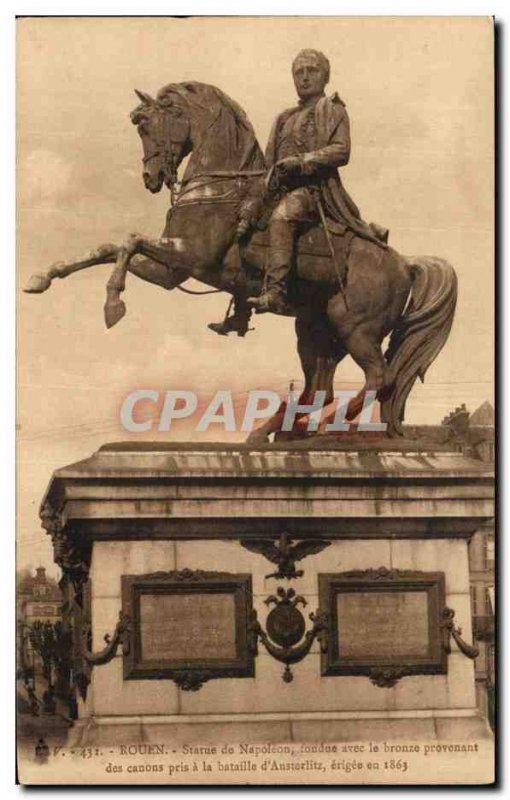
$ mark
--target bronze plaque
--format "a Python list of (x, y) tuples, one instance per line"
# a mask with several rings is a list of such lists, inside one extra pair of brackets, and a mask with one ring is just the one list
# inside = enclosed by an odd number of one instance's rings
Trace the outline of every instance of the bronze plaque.
[(338, 593), (337, 600), (338, 640), (341, 657), (359, 659), (372, 656), (376, 652), (379, 657), (412, 656), (427, 656), (429, 651), (428, 610), (428, 600), (426, 591), (417, 592), (378, 592)]
[(252, 677), (254, 673), (254, 651), (250, 629), (252, 606), (251, 575), (185, 570), (122, 576), (122, 610), (131, 620), (130, 642), (124, 657), (124, 679), (171, 677), (183, 688), (195, 689), (211, 678), (228, 677)]
[(141, 655), (143, 660), (174, 659), (185, 659), (235, 658), (236, 654), (235, 606), (233, 593), (203, 594), (194, 593), (190, 594), (142, 594), (140, 598)]
[(373, 675), (375, 671), (386, 668), (401, 669), (407, 674), (428, 674), (445, 673), (447, 668), (446, 653), (443, 646), (441, 614), (445, 606), (444, 573), (409, 571), (382, 568), (319, 575), (321, 609), (328, 616), (328, 645), (322, 655), (322, 675)]

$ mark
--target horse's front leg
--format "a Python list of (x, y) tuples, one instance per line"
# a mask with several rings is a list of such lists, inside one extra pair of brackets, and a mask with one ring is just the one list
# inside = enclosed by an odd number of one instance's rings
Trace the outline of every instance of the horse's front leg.
[(118, 248), (116, 265), (108, 281), (106, 289), (107, 296), (104, 308), (105, 321), (107, 328), (110, 328), (122, 319), (126, 312), (126, 307), (124, 302), (120, 298), (120, 294), (124, 291), (126, 275), (130, 260), (135, 252), (136, 243), (130, 240), (126, 246), (122, 246)]
[[(120, 296), (125, 289), (126, 275), (129, 270), (144, 279), (169, 289), (173, 288), (188, 278), (190, 274), (190, 259), (176, 243), (181, 241), (174, 239), (164, 239), (152, 240), (135, 233), (129, 237), (125, 244), (117, 248), (116, 265), (107, 284), (107, 296), (104, 308), (106, 326), (110, 328), (122, 319), (126, 312), (126, 307)], [(170, 265), (175, 261), (177, 266)], [(140, 256), (146, 256), (140, 260)]]
[(36, 273), (31, 276), (24, 290), (26, 293), (41, 293), (47, 290), (51, 285), (53, 279), (58, 278), (64, 278), (78, 271), (97, 265), (105, 263), (111, 263), (117, 261), (118, 247), (110, 243), (101, 245), (79, 259), (67, 262), (63, 261), (56, 262), (50, 266), (49, 270), (44, 273)]
[[(151, 240), (138, 237), (139, 241), (147, 246), (140, 247), (139, 253), (144, 252), (145, 258), (140, 254), (129, 260), (128, 271), (147, 281), (171, 290), (188, 277), (189, 273), (179, 268), (173, 268), (169, 263), (172, 258), (172, 248), (173, 240), (167, 240), (171, 243), (163, 249), (159, 244), (160, 240)], [(119, 247), (111, 243), (105, 243), (90, 251), (82, 257), (68, 261), (60, 261), (53, 263), (46, 272), (32, 274), (23, 291), (30, 293), (42, 293), (49, 289), (54, 279), (61, 279), (82, 270), (98, 265), (116, 262), (119, 254)], [(180, 246), (180, 240), (175, 240), (175, 250), (177, 254)]]

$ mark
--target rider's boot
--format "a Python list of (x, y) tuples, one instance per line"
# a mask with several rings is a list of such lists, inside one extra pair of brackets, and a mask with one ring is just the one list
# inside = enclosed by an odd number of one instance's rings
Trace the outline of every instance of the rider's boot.
[[(244, 297), (234, 296), (229, 303), (226, 313), (222, 321), (217, 323), (209, 323), (208, 328), (217, 334), (225, 336), (232, 332), (236, 332), (238, 337), (244, 337), (246, 333), (252, 330), (249, 326), (250, 319), (252, 314), (251, 306), (248, 305)], [(233, 306), (234, 311), (233, 314), (229, 314)]]
[(288, 274), (291, 267), (295, 236), (294, 226), (292, 222), (280, 220), (275, 220), (270, 223), (269, 230), (269, 261), (265, 278), (264, 292), (257, 298), (251, 297), (246, 301), (255, 308), (257, 313), (271, 312), (278, 313), (286, 313), (289, 309), (286, 296)]
[(227, 316), (220, 323), (209, 323), (208, 328), (218, 334), (225, 336), (232, 332), (236, 333), (238, 337), (244, 337), (246, 333), (254, 329), (249, 327), (249, 323), (251, 315), (251, 309), (246, 311), (236, 312), (231, 316)]

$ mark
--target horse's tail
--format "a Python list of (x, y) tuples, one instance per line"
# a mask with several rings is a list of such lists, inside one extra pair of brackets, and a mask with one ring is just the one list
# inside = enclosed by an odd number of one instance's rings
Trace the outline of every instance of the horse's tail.
[(449, 263), (442, 259), (431, 257), (419, 257), (408, 260), (408, 268), (412, 281), (411, 292), (409, 302), (401, 318), (392, 332), (385, 357), (389, 367), (389, 384), (393, 386), (393, 390), (388, 398), (381, 403), (381, 420), (387, 423), (389, 435), (401, 434), (406, 400), (418, 376), (423, 383), (426, 371), (446, 343), (452, 325), (457, 299), (457, 277), (454, 269)]

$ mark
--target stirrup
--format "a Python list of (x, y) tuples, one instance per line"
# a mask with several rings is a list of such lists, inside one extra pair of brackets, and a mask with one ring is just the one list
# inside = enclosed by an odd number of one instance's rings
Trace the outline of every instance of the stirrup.
[(238, 337), (244, 337), (247, 332), (254, 330), (254, 328), (249, 328), (249, 323), (251, 315), (251, 310), (240, 313), (235, 313), (231, 316), (227, 316), (220, 323), (209, 323), (207, 327), (211, 330), (219, 335), (226, 336), (231, 332), (236, 332)]

